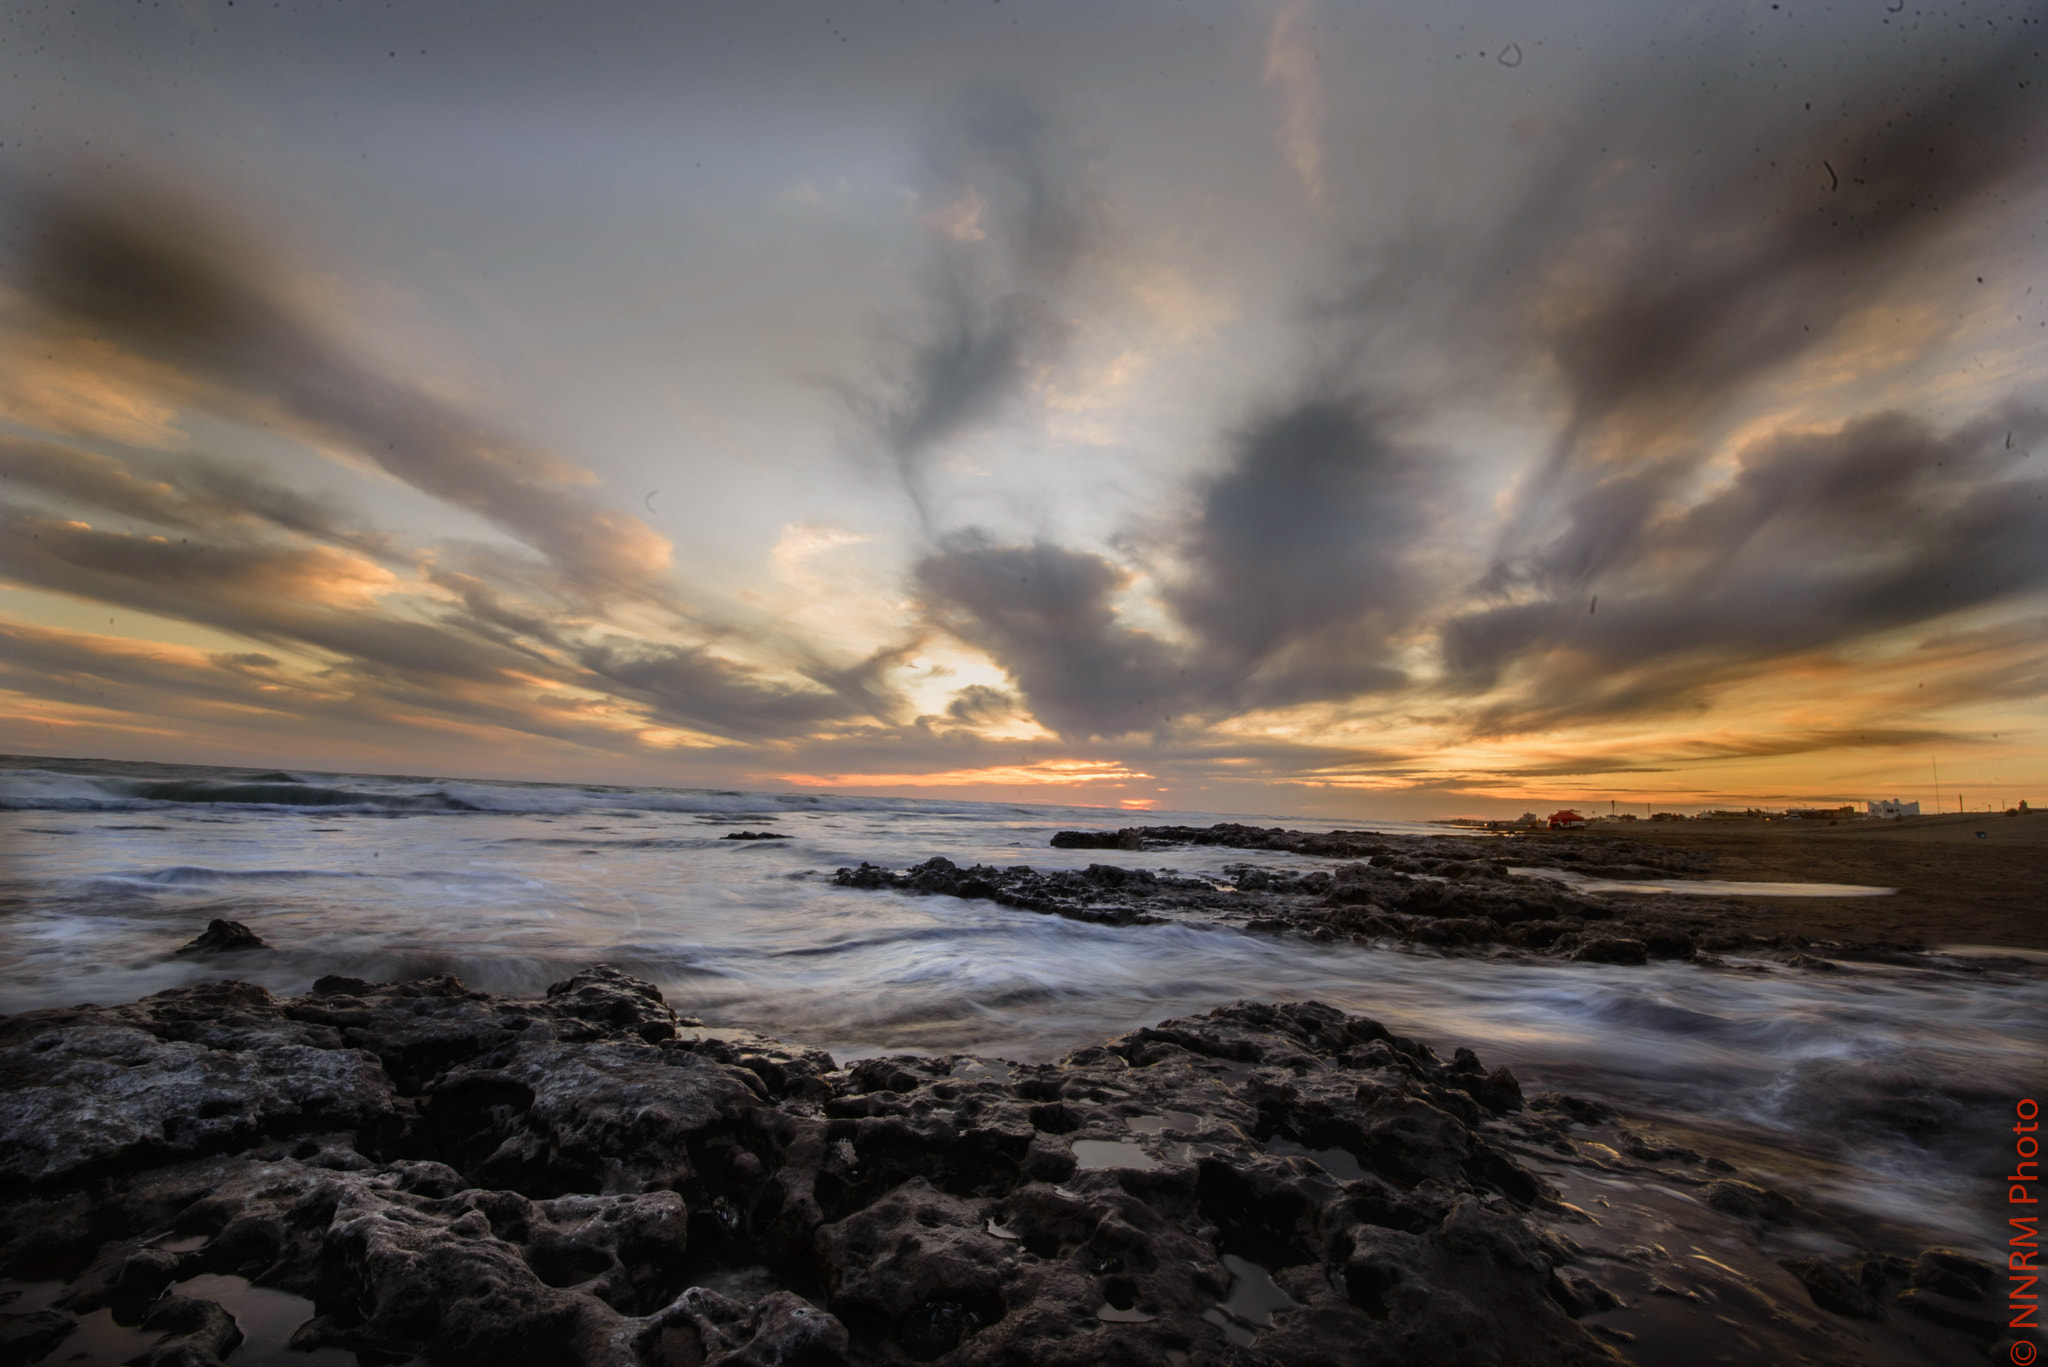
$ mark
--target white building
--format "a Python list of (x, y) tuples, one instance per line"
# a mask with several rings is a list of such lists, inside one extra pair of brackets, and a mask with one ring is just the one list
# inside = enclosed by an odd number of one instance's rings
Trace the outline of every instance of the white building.
[(1916, 816), (1920, 815), (1920, 805), (1917, 800), (1909, 802), (1893, 799), (1891, 800), (1875, 800), (1867, 802), (1867, 815), (1886, 817)]

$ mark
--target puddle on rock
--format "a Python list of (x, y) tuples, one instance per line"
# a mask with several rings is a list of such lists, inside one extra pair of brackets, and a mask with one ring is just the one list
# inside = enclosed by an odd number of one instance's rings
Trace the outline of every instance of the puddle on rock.
[(1181, 1111), (1167, 1111), (1160, 1114), (1127, 1117), (1126, 1122), (1129, 1128), (1136, 1133), (1148, 1135), (1159, 1135), (1170, 1129), (1193, 1133), (1200, 1129), (1204, 1118), (1198, 1114)]
[(1119, 1309), (1105, 1301), (1097, 1310), (1096, 1315), (1099, 1320), (1115, 1323), (1145, 1323), (1155, 1320), (1157, 1315), (1134, 1308)]
[(1203, 1312), (1202, 1318), (1221, 1329), (1229, 1342), (1240, 1347), (1251, 1346), (1256, 1329), (1270, 1327), (1274, 1312), (1300, 1304), (1274, 1282), (1266, 1268), (1236, 1255), (1226, 1253), (1221, 1260), (1234, 1277), (1228, 1297), (1217, 1306)]
[(1155, 1169), (1161, 1166), (1158, 1160), (1135, 1143), (1126, 1141), (1079, 1140), (1070, 1145), (1081, 1169), (1100, 1169), (1123, 1168), (1139, 1170)]
[(1613, 879), (1596, 877), (1569, 870), (1509, 866), (1510, 875), (1564, 883), (1578, 891), (1711, 896), (1824, 897), (1867, 897), (1893, 895), (1897, 889), (1888, 887), (1810, 882), (1741, 881), (1696, 879)]
[(1266, 1152), (1277, 1156), (1305, 1158), (1317, 1164), (1338, 1181), (1359, 1181), (1366, 1175), (1354, 1155), (1342, 1148), (1312, 1149), (1276, 1134), (1265, 1143)]
[(1015, 1066), (1000, 1060), (984, 1059), (968, 1056), (957, 1060), (948, 1075), (952, 1078), (965, 1081), (988, 1081), (1007, 1084), (1012, 1079)]
[[(245, 1278), (218, 1274), (203, 1274), (174, 1285), (171, 1294), (218, 1303), (232, 1316), (245, 1339), (231, 1354), (234, 1367), (358, 1367), (355, 1353), (342, 1349), (292, 1350), (288, 1346), (293, 1331), (316, 1314), (310, 1300), (281, 1290), (251, 1286)], [(64, 1367), (119, 1367), (154, 1347), (164, 1335), (115, 1322), (109, 1307), (76, 1317), (76, 1327), (40, 1359)], [(0, 1281), (0, 1311), (16, 1315), (51, 1309), (67, 1287), (59, 1282), (20, 1283)]]
[(235, 1367), (356, 1367), (355, 1353), (334, 1347), (306, 1351), (287, 1348), (294, 1330), (315, 1316), (314, 1304), (307, 1298), (278, 1289), (252, 1286), (242, 1277), (219, 1274), (203, 1274), (176, 1285), (175, 1294), (219, 1303), (235, 1320), (246, 1341), (231, 1354)]

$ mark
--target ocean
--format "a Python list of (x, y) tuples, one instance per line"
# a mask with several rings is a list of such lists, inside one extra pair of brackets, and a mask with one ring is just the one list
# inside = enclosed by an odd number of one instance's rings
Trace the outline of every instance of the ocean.
[[(1050, 848), (1056, 830), (1243, 819), (1302, 827), (1301, 819), (810, 794), (456, 780), (0, 757), (0, 1012), (125, 999), (227, 973), (295, 994), (326, 973), (387, 980), (449, 971), (488, 991), (531, 993), (599, 960), (657, 983), (679, 1011), (853, 1058), (885, 1052), (964, 1053), (1030, 1063), (1144, 1024), (1241, 999), (1318, 999), (1425, 1040), (1446, 1056), (1460, 1044), (1515, 1070), (1527, 1091), (1555, 1087), (1732, 1142), (1773, 1157), (1789, 1184), (1963, 1247), (1985, 1247), (2002, 1125), (2048, 1055), (2048, 976), (2036, 955), (1984, 959), (1959, 946), (1922, 967), (1846, 964), (1835, 972), (1717, 971), (1677, 962), (1634, 967), (1446, 956), (1410, 949), (1315, 943), (1201, 924), (1093, 925), (979, 902), (833, 887), (832, 871), (864, 861), (898, 868), (930, 857), (1046, 869), (1121, 862), (1222, 880), (1224, 864), (1316, 865), (1310, 857), (1207, 847), (1133, 853)], [(172, 954), (216, 917), (243, 922), (276, 948), (219, 962)], [(1398, 836), (1441, 832), (1420, 822), (1346, 823)], [(740, 830), (777, 832), (788, 840), (725, 840)]]

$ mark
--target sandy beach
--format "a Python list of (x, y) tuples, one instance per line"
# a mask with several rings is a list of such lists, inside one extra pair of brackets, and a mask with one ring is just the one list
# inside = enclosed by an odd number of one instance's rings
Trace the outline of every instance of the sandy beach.
[(1886, 898), (1732, 898), (1720, 914), (1730, 929), (1757, 935), (1795, 934), (1845, 942), (1894, 941), (1928, 945), (1986, 945), (2048, 952), (2048, 906), (2041, 885), (2048, 868), (2048, 814), (2031, 812), (2021, 816), (1978, 813), (1840, 822), (1647, 822), (1517, 837), (1537, 848), (1567, 842), (1608, 844), (1619, 862), (1628, 862), (1631, 850), (1644, 844), (1698, 857), (1703, 866), (1694, 876), (1737, 881), (1786, 881), (1878, 885), (1898, 890)]

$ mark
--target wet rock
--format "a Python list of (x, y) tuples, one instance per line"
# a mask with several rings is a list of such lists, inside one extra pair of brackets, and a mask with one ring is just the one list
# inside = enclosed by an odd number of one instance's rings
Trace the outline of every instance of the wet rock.
[(1052, 836), (1049, 843), (1053, 848), (1138, 850), (1143, 848), (1142, 833), (1134, 827), (1111, 832), (1061, 831)]
[(1878, 1319), (1881, 1313), (1877, 1297), (1885, 1290), (1882, 1272), (1874, 1263), (1861, 1264), (1855, 1274), (1830, 1260), (1818, 1257), (1806, 1257), (1781, 1264), (1798, 1278), (1815, 1304), (1834, 1313), (1867, 1319)]
[(108, 1306), (116, 1324), (139, 1325), (156, 1299), (175, 1281), (181, 1260), (177, 1255), (158, 1249), (145, 1248), (131, 1253), (122, 1248), (113, 1258), (87, 1270), (79, 1285), (57, 1302), (59, 1308), (81, 1315)]
[[(1663, 894), (1613, 898), (1577, 892), (1558, 882), (1511, 876), (1500, 841), (1466, 837), (1383, 838), (1372, 832), (1310, 833), (1225, 824), (1210, 828), (1152, 827), (1060, 832), (1051, 839), (1056, 848), (1142, 850), (1180, 843), (1282, 851), (1350, 862), (1306, 870), (1239, 863), (1223, 865), (1221, 881), (1099, 863), (1082, 870), (1043, 871), (1026, 866), (961, 868), (941, 856), (899, 871), (868, 864), (837, 870), (834, 883), (849, 888), (982, 899), (1025, 910), (1117, 925), (1166, 920), (1237, 926), (1254, 932), (1299, 935), (1318, 942), (1395, 940), (1447, 954), (1473, 955), (1515, 951), (1621, 964), (1695, 957), (1724, 908), (1705, 899)], [(1631, 863), (1612, 865), (1613, 850), (1553, 843), (1525, 850), (1518, 842), (1511, 857), (1524, 863), (1635, 877), (1663, 876), (1688, 869), (1687, 857), (1649, 847), (1630, 851)], [(1748, 945), (1754, 937), (1720, 935), (1728, 948)]]
[(1901, 1308), (1935, 1324), (1986, 1340), (1996, 1340), (2007, 1328), (2004, 1318), (1996, 1312), (1996, 1307), (1950, 1297), (1925, 1288), (1913, 1287), (1900, 1293), (1894, 1302)]
[(0, 1147), (0, 1184), (47, 1185), (92, 1173), (244, 1146), (260, 1138), (323, 1129), (369, 1129), (394, 1117), (393, 1090), (374, 1057), (357, 1050), (278, 1042), (236, 1051), (162, 1040), (142, 1029), (101, 1020), (46, 1032), (0, 1048), (0, 1133), (10, 1141)]
[(766, 831), (756, 832), (743, 830), (726, 834), (719, 838), (726, 840), (754, 841), (761, 840), (780, 840), (792, 838), (784, 834)]
[(781, 1290), (753, 1303), (737, 1300), (705, 1287), (694, 1287), (658, 1316), (640, 1336), (642, 1355), (659, 1364), (697, 1364), (701, 1367), (837, 1367), (847, 1361), (848, 1336), (842, 1323), (792, 1293)]
[(652, 985), (633, 978), (608, 965), (599, 965), (551, 985), (546, 992), (546, 1006), (556, 1019), (576, 1019), (626, 1031), (650, 1042), (675, 1036), (678, 1017)]
[(1546, 1289), (1574, 1320), (1590, 1314), (1620, 1308), (1622, 1300), (1608, 1288), (1576, 1269), (1562, 1268), (1555, 1271)]
[(1571, 956), (1574, 961), (1611, 964), (1638, 965), (1645, 963), (1648, 957), (1648, 948), (1642, 940), (1615, 936), (1604, 936), (1587, 939)]
[(1954, 1300), (1976, 1302), (1992, 1299), (2002, 1279), (1999, 1271), (1986, 1262), (1945, 1247), (1930, 1247), (1919, 1254), (1910, 1272), (1911, 1286), (1939, 1293)]
[(963, 869), (941, 856), (897, 873), (865, 863), (854, 869), (840, 868), (832, 880), (837, 886), (989, 900), (1005, 906), (1089, 922), (1125, 925), (1154, 923), (1163, 918), (1145, 909), (1164, 895), (1214, 902), (1223, 896), (1209, 881), (1157, 875), (1149, 871), (1095, 864), (1080, 872), (1065, 870), (1042, 873), (1021, 865), (1003, 870), (981, 864)]
[(141, 1325), (144, 1332), (160, 1334), (155, 1345), (130, 1361), (133, 1367), (214, 1367), (243, 1342), (243, 1336), (233, 1317), (215, 1301), (173, 1295), (157, 1302)]
[(1700, 1199), (1712, 1208), (1739, 1219), (1775, 1224), (1787, 1225), (1802, 1221), (1804, 1213), (1796, 1203), (1776, 1192), (1748, 1183), (1732, 1179), (1720, 1179), (1707, 1184), (1700, 1192)]
[(25, 1314), (0, 1314), (0, 1363), (8, 1367), (40, 1361), (76, 1329), (76, 1322), (68, 1316), (49, 1311)]
[(1539, 1093), (1530, 1105), (1535, 1111), (1560, 1114), (1575, 1123), (1591, 1125), (1613, 1119), (1618, 1114), (1613, 1107), (1598, 1101), (1555, 1092)]
[[(1309, 1364), (1462, 1356), (1550, 1364), (1606, 1361), (1556, 1292), (1572, 1250), (1531, 1222), (1555, 1197), (1497, 1134), (1523, 1101), (1512, 1074), (1459, 1050), (1448, 1060), (1372, 1021), (1315, 1003), (1243, 1003), (1137, 1030), (1047, 1065), (959, 1070), (955, 1060), (880, 1057), (841, 1072), (830, 1059), (746, 1036), (688, 1035), (652, 986), (602, 967), (566, 978), (538, 1000), (495, 998), (444, 976), (395, 985), (326, 978), (300, 999), (231, 984), (0, 1023), (7, 1153), (71, 1108), (113, 1136), (75, 1162), (46, 1147), (20, 1175), (0, 1223), (0, 1267), (65, 1266), (68, 1309), (148, 1313), (158, 1361), (206, 1363), (230, 1351), (231, 1322), (175, 1285), (202, 1272), (228, 1272), (314, 1299), (294, 1345), (457, 1364), (833, 1363), (882, 1360), (1062, 1364), (1264, 1361)], [(338, 1076), (357, 1079), (356, 1102), (315, 1104), (289, 1087)], [(226, 1099), (191, 1136), (172, 1103)], [(1147, 882), (1127, 870), (1073, 875), (1108, 893)]]
[(1681, 929), (1664, 925), (1644, 926), (1639, 933), (1649, 957), (1655, 959), (1689, 959), (1696, 953), (1696, 943), (1694, 937)]
[(250, 950), (273, 948), (243, 923), (222, 919), (213, 919), (201, 934), (174, 951), (178, 955), (213, 955)]

